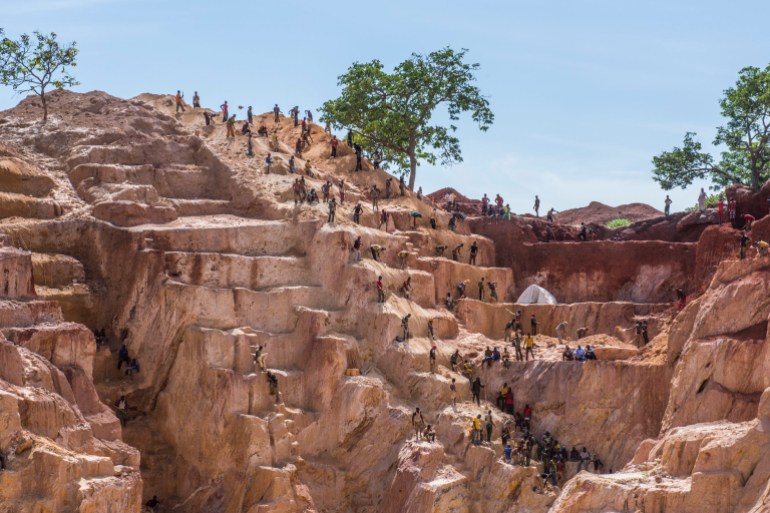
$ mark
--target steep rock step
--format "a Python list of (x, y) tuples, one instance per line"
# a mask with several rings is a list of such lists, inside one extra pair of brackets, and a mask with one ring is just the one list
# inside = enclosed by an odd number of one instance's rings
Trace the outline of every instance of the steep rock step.
[[(288, 407), (297, 408), (303, 411), (312, 412), (316, 411), (313, 405), (313, 396), (316, 390), (320, 385), (303, 371), (295, 369), (283, 369), (269, 368), (268, 370), (275, 375), (278, 381), (278, 389), (280, 396), (280, 402)], [(265, 384), (268, 382), (265, 377)]]
[(433, 275), (435, 286), (435, 301), (442, 305), (448, 291), (454, 299), (457, 294), (457, 284), (468, 279), (465, 296), (478, 298), (478, 281), (484, 277), (484, 296), (490, 299), (490, 290), (487, 284), (491, 281), (495, 283), (498, 301), (505, 301), (512, 297), (514, 292), (514, 279), (513, 272), (510, 268), (488, 267), (473, 265), (439, 257), (422, 257), (417, 259), (415, 266), (418, 269), (429, 272)]
[(74, 283), (84, 283), (85, 279), (85, 271), (82, 263), (76, 259), (66, 255), (50, 253), (32, 253), (32, 266), (35, 285), (53, 288), (65, 287)]
[(63, 209), (58, 203), (51, 199), (43, 199), (15, 193), (0, 192), (0, 219), (15, 217), (39, 219), (53, 219), (62, 215)]
[[(256, 347), (269, 340), (264, 352), (267, 368), (277, 376), (282, 399), (285, 404), (305, 410), (319, 411), (330, 403), (333, 392), (348, 366), (349, 347), (351, 338), (328, 335), (310, 338), (301, 330), (296, 330), (294, 334), (273, 334), (244, 327), (225, 330), (197, 325), (189, 328), (184, 341), (190, 351), (207, 369), (235, 373), (234, 380), (239, 374), (251, 391), (249, 398), (249, 411), (266, 408), (271, 402), (265, 399), (267, 378), (254, 359)], [(307, 375), (313, 377), (312, 382), (306, 380)], [(288, 341), (291, 336), (298, 340)]]
[(138, 166), (147, 164), (161, 166), (167, 165), (194, 166), (198, 164), (196, 152), (190, 150), (200, 148), (200, 142), (197, 138), (190, 136), (173, 136), (171, 137), (148, 137), (134, 141), (130, 144), (122, 144), (123, 140), (116, 144), (78, 144), (72, 147), (72, 156), (67, 160), (67, 164), (72, 171), (82, 164), (97, 163), (116, 163), (120, 165)]
[(232, 205), (231, 201), (227, 200), (211, 199), (188, 199), (166, 198), (175, 209), (179, 217), (188, 217), (227, 214), (234, 213), (235, 210)]
[(457, 319), (451, 312), (441, 309), (424, 308), (414, 302), (405, 299), (394, 294), (389, 294), (385, 303), (377, 303), (374, 296), (359, 310), (353, 312), (346, 310), (327, 310), (328, 318), (326, 333), (342, 333), (363, 343), (370, 344), (372, 350), (377, 351), (382, 347), (393, 342), (397, 336), (401, 335), (401, 320), (407, 313), (411, 314), (409, 326), (413, 336), (428, 336), (428, 321), (432, 319), (435, 337), (442, 339), (455, 339), (459, 334), (459, 325)]
[(188, 285), (170, 280), (164, 286), (172, 289), (181, 304), (185, 304), (189, 312), (195, 312), (201, 323), (217, 327), (238, 326), (249, 326), (274, 332), (287, 332), (293, 330), (297, 323), (298, 317), (297, 306), (325, 307), (331, 299), (320, 287), (302, 286), (275, 287), (262, 290), (254, 290), (242, 288), (219, 288)]
[(23, 301), (9, 300), (11, 301), (0, 300), (0, 326), (5, 328), (10, 327), (28, 327), (40, 324), (53, 323), (57, 324), (63, 322), (62, 310), (56, 301), (38, 300)]
[(198, 325), (192, 326), (188, 329), (190, 335), (200, 347), (200, 353), (207, 366), (233, 370), (242, 374), (253, 374), (261, 371), (255, 359), (257, 347), (262, 345), (264, 358), (268, 366), (283, 369), (303, 370), (316, 364), (316, 360), (327, 352), (333, 353), (324, 365), (330, 368), (332, 360), (344, 362), (339, 369), (347, 368), (348, 361), (360, 361), (357, 339), (348, 335), (339, 334), (311, 335), (307, 329), (307, 322), (300, 321), (294, 331), (286, 333), (278, 333), (255, 329), (247, 326), (227, 329)]
[(262, 256), (252, 257), (234, 254), (208, 253), (166, 252), (166, 273), (176, 281), (189, 284), (217, 287), (242, 287), (252, 289), (259, 289), (280, 286), (308, 285), (314, 283), (314, 277), (310, 270), (307, 257)]
[(294, 223), (248, 219), (225, 215), (218, 216), (186, 217), (164, 225), (146, 225), (131, 230), (142, 232), (148, 240), (148, 246), (165, 251), (232, 253), (252, 256), (265, 255), (303, 255), (316, 230), (318, 223), (314, 221)]
[[(496, 261), (496, 249), (493, 241), (481, 235), (465, 235), (445, 229), (429, 230), (408, 230), (397, 232), (409, 239), (419, 256), (428, 258), (436, 257), (436, 246), (443, 245), (447, 246), (443, 256), (451, 259), (452, 251), (458, 245), (463, 244), (459, 257), (460, 263), (469, 263), (471, 243), (476, 242), (478, 250), (475, 265), (482, 266), (494, 266)], [(410, 212), (398, 212), (394, 214), (409, 217)], [(427, 220), (422, 221), (427, 224)]]
[[(185, 368), (197, 368), (195, 382), (220, 383), (217, 395), (226, 400), (229, 408), (251, 414), (272, 412), (280, 404), (288, 405), (305, 410), (309, 410), (313, 400), (312, 392), (316, 389), (306, 383), (304, 371), (295, 368), (269, 369), (277, 378), (281, 401), (277, 402), (270, 392), (267, 375), (256, 367), (249, 345), (250, 337), (239, 335), (237, 329), (227, 331), (201, 326), (194, 326), (189, 328), (182, 343), (181, 353)], [(187, 376), (177, 376), (172, 381), (187, 380)]]
[(408, 277), (412, 279), (410, 283), (412, 289), (408, 299), (425, 308), (432, 308), (436, 306), (434, 278), (432, 273), (407, 267), (403, 269), (396, 269), (372, 260), (366, 259), (357, 265), (350, 268), (349, 272), (354, 276), (350, 280), (355, 283), (375, 283), (380, 275), (383, 279), (383, 285), (386, 292), (406, 299), (406, 294), (402, 288)]
[(42, 356), (58, 367), (74, 366), (79, 367), (91, 378), (93, 365), (95, 344), (93, 333), (81, 324), (68, 322), (55, 324), (51, 323), (19, 327), (11, 327), (3, 325), (0, 329), (0, 333), (16, 345), (26, 348)]
[(510, 312), (523, 311), (521, 320), (525, 332), (530, 331), (530, 318), (534, 314), (538, 322), (538, 333), (556, 337), (555, 327), (565, 320), (568, 324), (564, 339), (569, 340), (577, 340), (576, 330), (586, 328), (586, 335), (605, 334), (623, 339), (632, 338), (635, 321), (644, 319), (648, 321), (648, 331), (650, 340), (658, 333), (663, 323), (659, 315), (672, 307), (670, 303), (588, 302), (549, 305), (541, 304), (490, 303), (476, 300), (461, 300), (455, 308), (456, 315), (469, 331), (478, 332), (492, 339), (501, 339), (504, 335), (504, 326), (513, 318)]
[(203, 363), (209, 367), (216, 368), (229, 369), (242, 374), (252, 374), (258, 372), (258, 368), (254, 360), (253, 350), (254, 342), (259, 336), (255, 330), (236, 328), (226, 330), (198, 325), (189, 327), (185, 342), (196, 344)]
[(55, 186), (54, 180), (44, 172), (32, 166), (28, 163), (14, 157), (4, 157), (0, 159), (0, 192), (19, 194), (41, 198), (47, 196)]
[(209, 171), (199, 165), (169, 164), (156, 165), (143, 163), (132, 164), (82, 163), (75, 166), (69, 173), (70, 179), (75, 187), (105, 184), (120, 184), (127, 183), (153, 187), (160, 196), (171, 198), (184, 199), (208, 198), (215, 199), (226, 199), (226, 188), (216, 186), (216, 177)]
[(45, 287), (35, 287), (39, 298), (46, 300), (57, 302), (60, 306), (64, 319), (71, 322), (76, 322), (88, 325), (93, 325), (94, 317), (94, 312), (99, 302), (99, 297), (92, 292), (88, 285), (80, 283), (71, 283), (73, 284), (62, 286), (57, 288)]
[(273, 402), (265, 405), (259, 414), (236, 414), (236, 420), (244, 433), (248, 433), (252, 441), (254, 450), (250, 457), (250, 463), (260, 465), (277, 467), (299, 455), (296, 442), (298, 433), (317, 420), (319, 416), (317, 413), (305, 411), (301, 409), (288, 406), (283, 402), (277, 404)]
[(251, 356), (255, 351), (256, 345), (261, 345), (265, 348), (267, 365), (279, 368), (305, 368), (309, 359), (313, 358), (313, 344), (316, 339), (330, 335), (334, 317), (337, 312), (310, 308), (303, 305), (295, 308), (298, 319), (293, 331), (277, 332), (249, 327), (241, 327), (236, 329), (240, 332), (244, 332), (254, 336), (251, 340)]
[(130, 445), (139, 449), (141, 454), (141, 461), (140, 468), (144, 483), (144, 495), (149, 496), (156, 495), (164, 497), (171, 503), (174, 498), (172, 494), (175, 488), (173, 484), (177, 478), (175, 471), (176, 451), (163, 439), (157, 426), (151, 425), (151, 421), (143, 417), (128, 422), (127, 426), (123, 428), (123, 440)]

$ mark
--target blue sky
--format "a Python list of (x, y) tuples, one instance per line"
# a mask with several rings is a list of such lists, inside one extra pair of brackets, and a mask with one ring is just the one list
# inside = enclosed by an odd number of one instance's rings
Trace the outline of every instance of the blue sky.
[[(253, 105), (256, 111), (268, 111), (276, 101), (286, 111), (294, 104), (314, 110), (338, 92), (336, 78), (353, 62), (378, 58), (390, 68), (414, 52), (427, 52), (447, 45), (471, 50), (467, 58), (482, 65), (477, 84), (489, 98), (497, 120), (488, 132), (479, 132), (468, 118), (459, 127), (465, 161), (450, 168), (419, 167), (417, 182), (427, 192), (449, 185), (472, 197), (500, 192), (515, 212), (530, 210), (535, 193), (540, 195), (544, 208), (566, 209), (597, 200), (613, 205), (640, 200), (661, 208), (665, 194), (650, 178), (651, 156), (680, 143), (685, 131), (697, 131), (702, 142), (709, 144), (720, 121), (718, 99), (744, 65), (765, 66), (770, 62), (770, 32), (757, 29), (770, 13), (770, 3), (759, 1), (668, 0), (474, 1), (443, 0), (379, 2), (293, 2), (178, 0), (4, 0), (1, 23), (10, 37), (37, 29), (58, 32), (63, 41), (77, 40), (81, 51), (76, 75), (81, 83), (77, 91), (103, 90), (120, 97), (131, 97), (143, 92), (174, 92), (181, 87), (189, 99), (197, 89), (205, 106), (216, 107), (226, 98), (231, 105)], [(675, 209), (695, 204), (699, 184), (686, 191), (672, 191)], [(9, 89), (0, 89), (0, 108), (8, 108), (20, 100)]]

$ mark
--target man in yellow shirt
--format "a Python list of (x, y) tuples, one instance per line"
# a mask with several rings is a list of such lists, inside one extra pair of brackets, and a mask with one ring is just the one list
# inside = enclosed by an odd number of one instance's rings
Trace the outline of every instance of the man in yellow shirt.
[(525, 337), (525, 360), (528, 361), (529, 359), (529, 355), (531, 354), (534, 361), (535, 357), (533, 350), (533, 346), (534, 344), (532, 335), (528, 333)]
[(480, 445), (482, 441), (482, 429), (481, 425), (482, 423), (480, 413), (473, 419), (472, 424), (472, 442), (476, 445)]
[(502, 410), (504, 409), (504, 400), (506, 396), (510, 390), (506, 382), (500, 387), (496, 401), (498, 407)]

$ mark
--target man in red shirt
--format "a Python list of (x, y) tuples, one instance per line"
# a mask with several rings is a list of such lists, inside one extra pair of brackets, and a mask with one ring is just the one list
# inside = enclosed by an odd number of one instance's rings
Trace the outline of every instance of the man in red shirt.
[(331, 158), (336, 158), (337, 156), (337, 147), (339, 143), (338, 138), (337, 140), (336, 136), (332, 136), (331, 143), (330, 141), (331, 147)]
[(378, 298), (378, 302), (382, 303), (385, 302), (385, 297), (383, 284), (382, 280), (382, 276), (380, 274), (376, 283)]

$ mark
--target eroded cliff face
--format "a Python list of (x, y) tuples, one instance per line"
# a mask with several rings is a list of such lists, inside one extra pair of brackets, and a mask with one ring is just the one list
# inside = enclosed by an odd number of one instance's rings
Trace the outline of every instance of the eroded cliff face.
[(673, 369), (669, 397), (659, 436), (640, 444), (631, 464), (615, 475), (598, 478), (582, 474), (568, 485), (552, 508), (554, 512), (600, 511), (691, 512), (704, 511), (725, 512), (759, 512), (767, 509), (767, 485), (769, 476), (767, 425), (768, 384), (767, 375), (767, 292), (770, 264), (766, 259), (726, 260), (721, 263), (705, 293), (689, 304), (674, 320), (668, 338), (668, 360)]
[[(9, 459), (11, 468), (37, 476), (35, 492), (11, 480), (2, 500), (24, 512), (39, 504), (53, 511), (139, 511), (141, 501), (157, 494), (167, 507), (193, 512), (461, 512), (632, 511), (693, 511), (698, 503), (723, 512), (760, 502), (759, 485), (738, 491), (732, 483), (756, 482), (749, 465), (727, 472), (744, 451), (755, 451), (756, 469), (763, 469), (764, 445), (756, 410), (764, 387), (766, 265), (762, 262), (726, 262), (731, 229), (706, 230), (708, 245), (675, 241), (678, 220), (656, 222), (645, 234), (666, 233), (666, 240), (539, 243), (528, 219), (479, 228), (474, 221), (448, 231), (449, 214), (409, 193), (379, 200), (391, 217), (382, 225), (366, 194), (374, 182), (384, 191), (387, 174), (365, 162), (365, 171), (355, 174), (353, 151), (341, 143), (336, 160), (328, 158), (329, 136), (313, 125), (313, 144), (295, 159), (298, 170), (311, 160), (314, 174), (303, 179), (319, 192), (328, 179), (338, 200), (343, 179), (345, 196), (334, 223), (326, 223), (326, 205), (295, 204), (288, 161), (300, 132), (289, 119), (257, 116), (254, 125), (266, 124), (278, 139), (254, 137), (255, 158), (245, 156), (245, 136), (227, 140), (223, 124), (205, 128), (200, 108), (175, 116), (171, 97), (148, 94), (127, 102), (98, 92), (81, 95), (64, 92), (52, 97), (55, 116), (45, 127), (34, 122), (36, 107), (31, 99), (1, 116), (0, 192), (14, 198), (0, 213), (0, 228), (13, 248), (0, 252), (0, 268), (10, 268), (0, 294), (0, 352), (9, 363), (0, 370), (0, 400), (9, 402), (7, 430), (0, 429), (0, 448), (20, 454), (45, 454), (55, 471)], [(532, 431), (538, 437), (549, 430), (566, 447), (585, 446), (617, 474), (592, 476), (569, 464), (558, 488), (541, 480), (542, 463), (515, 466), (501, 460), (500, 427), (513, 419), (495, 407), (496, 391), (505, 382), (513, 386), (516, 411), (533, 406)], [(534, 361), (480, 366), (485, 347), (513, 348), (502, 340), (504, 327), (516, 309), (540, 319)], [(515, 305), (516, 293), (531, 282), (550, 287), (562, 304)], [(470, 402), (469, 381), (449, 364), (457, 349), (486, 386), (480, 406)], [(470, 419), (489, 410), (495, 419), (492, 444), (470, 444)], [(563, 343), (594, 345), (599, 362), (561, 362)], [(417, 406), (436, 433), (436, 442), (415, 439), (411, 416)], [(117, 350), (123, 342), (142, 367), (132, 378), (117, 368)], [(679, 313), (671, 304), (674, 287), (703, 293)], [(266, 374), (254, 357), (258, 345), (264, 347), (266, 368), (278, 380), (278, 396), (271, 394)], [(123, 394), (131, 406), (123, 429), (110, 407)], [(448, 311), (443, 298), (467, 279), (466, 297)], [(633, 325), (647, 320), (651, 343), (640, 350)], [(477, 282), (495, 282), (498, 298), (479, 300)], [(401, 319), (409, 313), (410, 339), (400, 342)], [(104, 330), (107, 343), (97, 349), (90, 330)], [(365, 205), (360, 226), (351, 222), (353, 205)], [(361, 236), (363, 260), (355, 261), (351, 245)], [(383, 276), (385, 302), (376, 302), (377, 276)], [(565, 320), (569, 327), (561, 346), (554, 329)], [(428, 353), (437, 345), (437, 372), (430, 372)], [(469, 265), (469, 248), (475, 240), (479, 249), (475, 265)], [(262, 165), (269, 150), (275, 160), (269, 176)], [(455, 378), (459, 403), (453, 406), (449, 383)], [(368, 251), (372, 244), (386, 248), (377, 260)], [(400, 289), (407, 277), (413, 286), (408, 299)], [(447, 257), (463, 243), (458, 262)], [(576, 341), (578, 328), (586, 328), (588, 337)], [(430, 229), (429, 216), (436, 215), (438, 229)], [(411, 211), (422, 214), (413, 228)], [(53, 495), (53, 485), (68, 491)]]
[(31, 253), (6, 246), (0, 246), (0, 370), (0, 453), (2, 457), (0, 475), (0, 510), (11, 512), (53, 511), (108, 512), (137, 511), (141, 504), (142, 482), (138, 469), (140, 458), (138, 451), (122, 442), (120, 423), (110, 409), (101, 403), (94, 388), (92, 376), (95, 342), (92, 333), (83, 325), (64, 322), (60, 308), (55, 302), (39, 299), (33, 286)]

